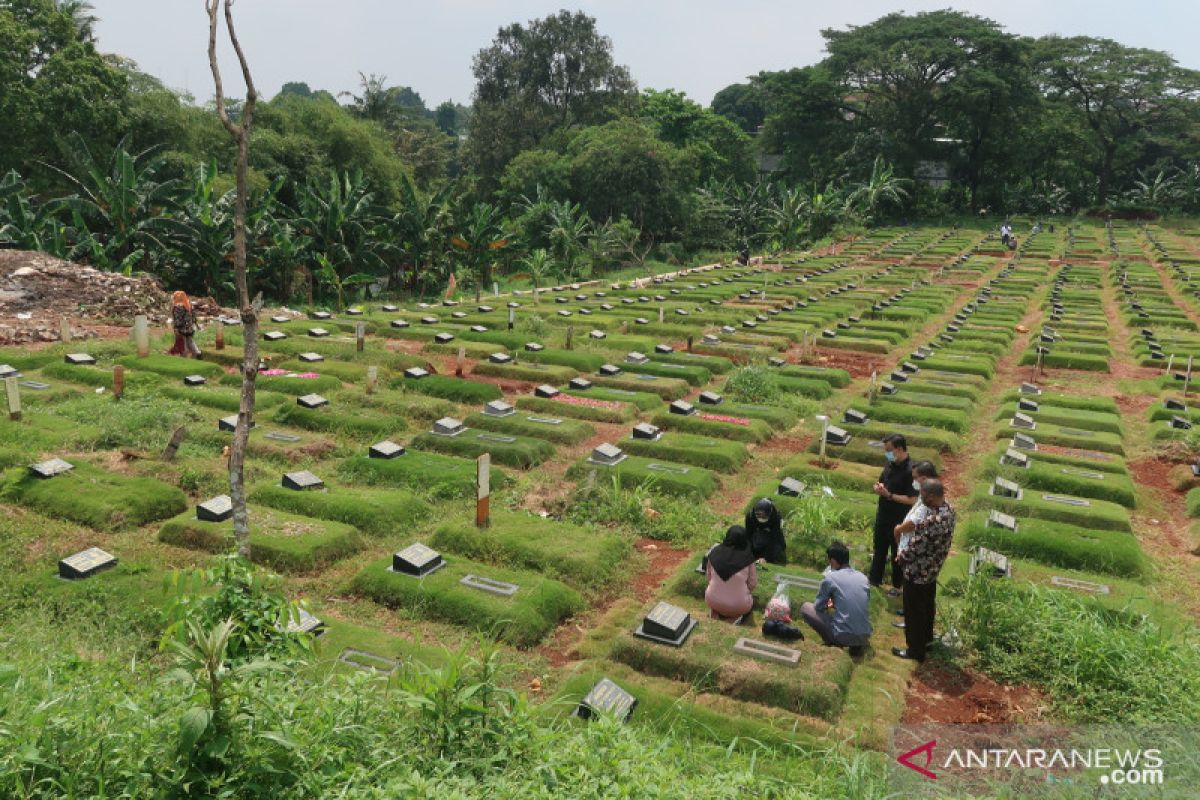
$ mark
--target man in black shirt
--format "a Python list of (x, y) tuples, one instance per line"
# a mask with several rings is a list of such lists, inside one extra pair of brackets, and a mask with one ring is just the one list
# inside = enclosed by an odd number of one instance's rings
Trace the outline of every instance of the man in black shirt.
[(892, 593), (896, 594), (901, 583), (901, 569), (895, 561), (896, 549), (895, 527), (901, 523), (919, 495), (919, 491), (915, 489), (906, 440), (901, 434), (891, 434), (883, 438), (885, 453), (888, 462), (873, 489), (879, 498), (874, 529), (874, 551), (868, 577), (872, 586), (882, 586), (885, 566), (889, 561), (892, 565)]

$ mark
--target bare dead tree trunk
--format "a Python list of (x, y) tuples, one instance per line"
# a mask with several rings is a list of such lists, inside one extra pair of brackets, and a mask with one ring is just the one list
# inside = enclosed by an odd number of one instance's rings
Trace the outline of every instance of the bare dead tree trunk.
[[(261, 292), (251, 302), (247, 274), (246, 233), (248, 153), (249, 135), (256, 106), (257, 94), (245, 55), (236, 34), (232, 14), (233, 0), (204, 0), (209, 21), (208, 55), (215, 87), (217, 115), (237, 146), (234, 230), (234, 275), (243, 330), (244, 356), (242, 367), (242, 385), (238, 418), (229, 457), (230, 493), (233, 509), (233, 525), (238, 554), (247, 560), (250, 556), (249, 521), (244, 480), (244, 460), (254, 412), (256, 380), (259, 362), (258, 351), (258, 319), (262, 306)], [(226, 107), (221, 74), (216, 52), (219, 23), (218, 13), (222, 6), (230, 42), (237, 56), (247, 91), (240, 121), (236, 124), (231, 120)]]

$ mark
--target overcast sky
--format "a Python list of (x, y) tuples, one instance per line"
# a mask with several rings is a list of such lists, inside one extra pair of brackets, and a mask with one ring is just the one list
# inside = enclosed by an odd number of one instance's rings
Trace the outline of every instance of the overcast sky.
[[(261, 94), (271, 98), (286, 81), (301, 81), (334, 92), (358, 88), (358, 72), (386, 75), (389, 85), (411, 85), (431, 108), (446, 98), (468, 104), (473, 86), (471, 57), (489, 43), (501, 26), (553, 14), (565, 4), (532, 0), (239, 0), (234, 6), (239, 32)], [(822, 59), (821, 29), (865, 24), (892, 11), (916, 12), (947, 7), (947, 2), (852, 0), (607, 0), (567, 4), (597, 18), (599, 30), (612, 39), (617, 62), (627, 65), (641, 88), (677, 88), (707, 105), (715, 91), (758, 72), (807, 65)], [(1186, 67), (1200, 68), (1200, 1), (1186, 0), (964, 0), (953, 7), (992, 18), (1012, 32), (1025, 35), (1090, 35), (1116, 39), (1124, 44), (1169, 51)], [(187, 90), (203, 102), (213, 94), (206, 56), (206, 19), (202, 0), (91, 0), (100, 21), (97, 28), (100, 49), (129, 57), (173, 88)], [(225, 61), (226, 92), (236, 95), (235, 65)]]

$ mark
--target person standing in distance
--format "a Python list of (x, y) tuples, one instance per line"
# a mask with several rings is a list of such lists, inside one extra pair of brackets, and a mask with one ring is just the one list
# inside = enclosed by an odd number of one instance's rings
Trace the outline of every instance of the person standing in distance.
[(897, 434), (891, 434), (882, 439), (887, 463), (873, 489), (879, 497), (873, 535), (874, 551), (868, 575), (871, 586), (882, 587), (885, 567), (892, 561), (892, 589), (888, 591), (891, 596), (898, 596), (901, 583), (901, 568), (895, 560), (897, 545), (895, 529), (903, 520), (920, 494), (914, 487), (911, 465), (905, 436)]

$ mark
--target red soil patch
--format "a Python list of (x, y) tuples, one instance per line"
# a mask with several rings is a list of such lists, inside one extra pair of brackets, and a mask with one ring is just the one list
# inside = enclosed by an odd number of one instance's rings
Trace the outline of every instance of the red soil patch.
[(849, 372), (854, 379), (870, 378), (872, 371), (879, 370), (882, 374), (885, 357), (878, 354), (870, 354), (856, 353), (852, 351), (825, 350), (818, 347), (809, 352), (816, 355), (815, 362), (818, 366), (843, 369)]
[(902, 724), (946, 723), (953, 724), (998, 724), (1018, 722), (1030, 723), (1040, 719), (1047, 705), (1043, 696), (1032, 687), (1002, 685), (973, 670), (967, 670), (939, 661), (927, 661), (916, 669), (910, 679), (907, 689), (907, 703), (901, 719)]
[(667, 543), (649, 539), (639, 539), (634, 547), (648, 557), (648, 562), (643, 570), (633, 577), (630, 587), (625, 591), (608, 593), (602, 602), (585, 613), (584, 617), (558, 627), (551, 639), (538, 648), (538, 652), (545, 657), (552, 667), (559, 668), (579, 659), (578, 646), (588, 628), (619, 599), (632, 595), (641, 603), (647, 602), (658, 594), (666, 578), (676, 570), (680, 563), (691, 556), (690, 550), (676, 548)]

